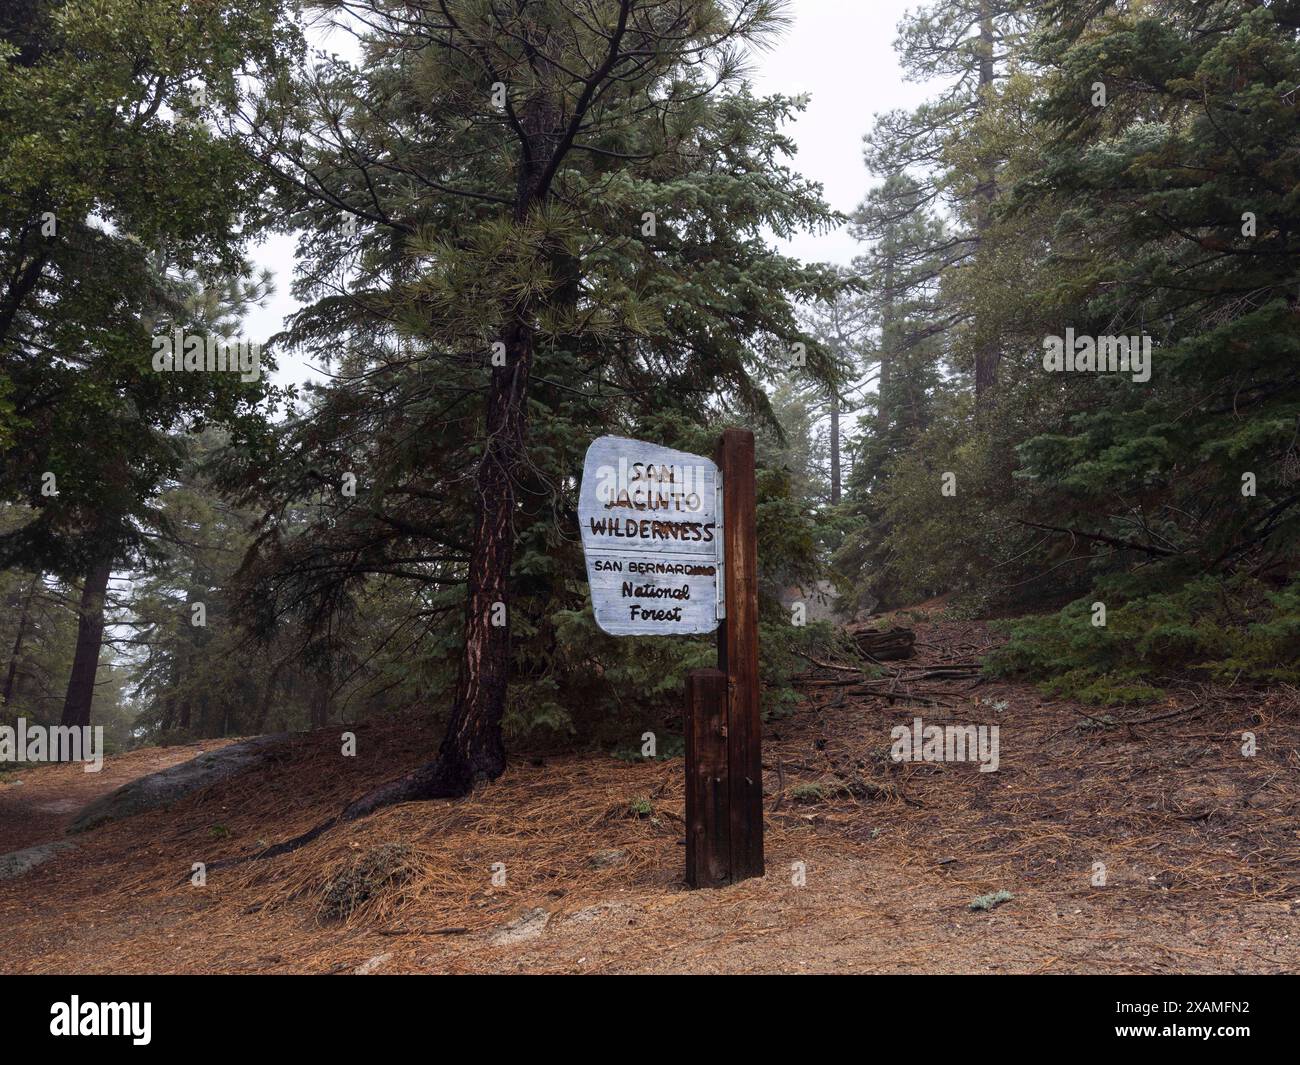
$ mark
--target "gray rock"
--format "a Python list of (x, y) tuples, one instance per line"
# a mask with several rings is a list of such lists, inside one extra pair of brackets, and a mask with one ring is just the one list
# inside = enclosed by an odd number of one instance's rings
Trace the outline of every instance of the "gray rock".
[(10, 879), (21, 875), (51, 859), (61, 852), (76, 846), (73, 842), (64, 840), (37, 845), (21, 850), (0, 855), (0, 880)]
[(354, 970), (354, 975), (368, 975), (373, 973), (384, 965), (393, 956), (392, 952), (387, 952), (375, 956), (369, 959)]
[(593, 868), (607, 868), (622, 864), (628, 859), (628, 852), (621, 848), (608, 848), (593, 852), (589, 857), (588, 862)]
[(155, 809), (168, 807), (189, 794), (261, 764), (273, 751), (293, 738), (293, 733), (279, 733), (255, 738), (202, 754), (188, 761), (129, 782), (86, 806), (67, 829), (68, 833), (79, 833), (104, 824)]
[(550, 920), (551, 914), (544, 908), (538, 907), (526, 911), (513, 921), (499, 929), (489, 938), (492, 945), (507, 945), (536, 938), (542, 934)]
[(567, 921), (579, 924), (585, 924), (609, 918), (616, 918), (630, 921), (638, 912), (638, 908), (629, 904), (616, 902), (602, 902), (570, 913), (567, 917)]

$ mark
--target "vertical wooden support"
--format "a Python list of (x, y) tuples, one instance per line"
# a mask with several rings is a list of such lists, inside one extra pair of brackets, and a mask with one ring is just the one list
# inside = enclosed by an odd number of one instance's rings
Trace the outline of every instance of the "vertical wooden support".
[(718, 666), (727, 676), (727, 704), (724, 719), (728, 749), (730, 848), (730, 879), (734, 882), (764, 874), (761, 744), (758, 665), (758, 618), (755, 459), (753, 433), (743, 429), (726, 429), (718, 444), (715, 460), (721, 474), (723, 493), (725, 619), (718, 631)]
[(686, 743), (685, 815), (687, 827), (686, 882), (692, 888), (717, 887), (730, 882), (730, 849), (728, 743), (724, 726), (727, 684), (725, 674), (717, 669), (696, 669), (687, 676), (685, 735)]
[(753, 433), (729, 428), (720, 438), (715, 458), (722, 480), (725, 618), (718, 630), (718, 669), (694, 670), (688, 675), (686, 713), (686, 811), (687, 833), (686, 880), (690, 887), (712, 887), (764, 875), (760, 707), (758, 680), (758, 628), (756, 506)]

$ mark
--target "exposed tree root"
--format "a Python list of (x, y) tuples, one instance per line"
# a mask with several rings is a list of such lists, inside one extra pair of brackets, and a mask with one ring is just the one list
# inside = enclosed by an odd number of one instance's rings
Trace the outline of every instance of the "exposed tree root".
[(422, 801), (441, 798), (457, 798), (469, 794), (475, 782), (473, 775), (459, 760), (452, 760), (443, 755), (375, 789), (348, 805), (336, 820), (344, 822), (360, 819), (386, 806), (408, 801)]
[(364, 818), (382, 808), (404, 802), (463, 797), (471, 792), (476, 777), (461, 761), (440, 757), (381, 785), (351, 803), (339, 814), (319, 823), (300, 835), (270, 846), (256, 854), (209, 863), (207, 869), (227, 868), (245, 863), (273, 858), (290, 853), (312, 842), (337, 826)]

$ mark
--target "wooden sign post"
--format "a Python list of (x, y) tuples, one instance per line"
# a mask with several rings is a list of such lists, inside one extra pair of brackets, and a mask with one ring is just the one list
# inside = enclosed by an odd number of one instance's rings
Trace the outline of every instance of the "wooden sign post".
[(723, 433), (714, 456), (722, 488), (723, 590), (724, 620), (718, 631), (718, 669), (692, 671), (687, 682), (686, 762), (687, 882), (692, 887), (717, 886), (764, 875), (762, 795), (761, 724), (759, 700), (756, 500), (753, 433), (731, 428)]
[(685, 758), (686, 882), (691, 888), (718, 887), (731, 882), (729, 765), (726, 722), (727, 704), (727, 677), (719, 669), (696, 669), (687, 675), (685, 717)]
[(686, 880), (690, 887), (719, 886), (764, 874), (758, 658), (757, 562), (753, 433), (729, 428), (721, 436), (713, 460), (641, 441), (609, 436), (599, 438), (588, 448), (579, 498), (579, 515), (595, 618), (600, 628), (614, 635), (669, 635), (717, 632), (718, 668), (692, 671), (686, 681)]

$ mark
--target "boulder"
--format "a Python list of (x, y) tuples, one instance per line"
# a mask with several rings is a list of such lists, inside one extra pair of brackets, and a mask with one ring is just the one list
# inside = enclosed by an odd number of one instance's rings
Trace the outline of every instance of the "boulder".
[(258, 737), (202, 754), (190, 760), (132, 781), (101, 797), (84, 808), (68, 828), (68, 833), (79, 833), (101, 825), (151, 810), (167, 807), (196, 791), (259, 765), (276, 749), (293, 738), (292, 732)]
[(55, 841), (0, 855), (0, 880), (10, 879), (21, 875), (52, 858), (62, 851), (76, 847), (71, 841)]

